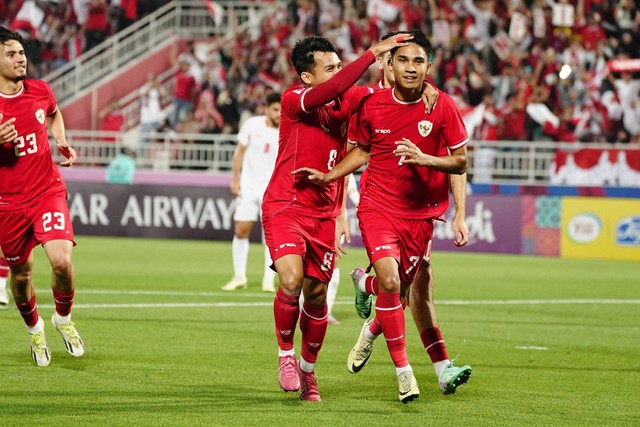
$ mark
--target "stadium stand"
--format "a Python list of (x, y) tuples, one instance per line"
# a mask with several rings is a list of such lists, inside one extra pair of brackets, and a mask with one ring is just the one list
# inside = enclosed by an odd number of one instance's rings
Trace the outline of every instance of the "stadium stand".
[[(175, 71), (170, 62), (170, 45), (195, 46), (194, 55), (199, 58), (200, 90), (194, 114), (174, 131), (190, 131), (189, 137), (172, 133), (158, 137), (165, 141), (175, 140), (170, 149), (149, 150), (137, 158), (141, 167), (190, 167), (224, 170), (233, 148), (234, 133), (244, 117), (260, 112), (259, 101), (267, 91), (284, 89), (297, 80), (287, 60), (292, 42), (308, 34), (322, 34), (332, 39), (346, 62), (356, 57), (375, 39), (388, 31), (419, 28), (430, 34), (435, 47), (431, 76), (434, 83), (455, 98), (463, 111), (468, 130), (473, 140), (471, 157), (476, 181), (565, 182), (550, 170), (567, 166), (565, 152), (578, 166), (586, 164), (576, 150), (587, 146), (614, 153), (608, 163), (611, 168), (637, 171), (633, 160), (640, 145), (640, 36), (640, 15), (637, 0), (506, 1), (502, 0), (342, 0), (261, 1), (197, 1), (168, 2), (152, 12), (121, 24), (122, 14), (110, 13), (110, 38), (73, 60), (61, 61), (46, 51), (40, 71), (63, 64), (43, 77), (52, 83), (64, 109), (84, 112), (70, 116), (83, 118), (69, 127), (78, 130), (78, 142), (91, 144), (110, 98), (117, 97), (125, 119), (125, 133), (114, 142), (137, 146), (140, 138), (136, 132), (140, 116), (139, 89), (153, 72), (168, 94), (173, 93), (172, 81)], [(61, 13), (60, 3), (48, 11), (39, 33), (53, 19), (70, 25), (58, 25), (65, 38), (79, 37), (73, 18)], [(374, 85), (380, 76), (374, 69), (361, 82)], [(182, 140), (208, 142), (188, 145), (189, 153), (183, 152)], [(89, 164), (106, 164), (110, 160), (90, 157)], [(15, 10), (15, 2), (4, 0), (6, 10)], [(171, 104), (169, 97), (163, 100), (163, 108)], [(635, 181), (625, 178), (614, 183)]]

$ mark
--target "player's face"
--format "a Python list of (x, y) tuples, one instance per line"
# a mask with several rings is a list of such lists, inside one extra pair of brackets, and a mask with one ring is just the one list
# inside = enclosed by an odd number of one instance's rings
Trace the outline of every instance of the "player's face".
[(268, 106), (267, 107), (265, 112), (269, 121), (273, 126), (274, 127), (278, 127), (279, 125), (281, 108), (281, 104), (279, 102), (275, 102)]
[(23, 46), (18, 42), (14, 40), (9, 40), (4, 43), (0, 43), (0, 76), (5, 79), (15, 82), (17, 82), (26, 78), (26, 74), (27, 60)]
[(431, 64), (424, 49), (415, 43), (410, 43), (408, 46), (399, 48), (396, 52), (390, 63), (394, 76), (396, 87), (401, 87), (407, 89), (420, 89), (426, 76), (427, 76), (430, 70)]
[(308, 86), (316, 86), (327, 81), (342, 69), (343, 65), (339, 58), (335, 52), (315, 52), (314, 55), (315, 64), (310, 72), (303, 72), (301, 77)]

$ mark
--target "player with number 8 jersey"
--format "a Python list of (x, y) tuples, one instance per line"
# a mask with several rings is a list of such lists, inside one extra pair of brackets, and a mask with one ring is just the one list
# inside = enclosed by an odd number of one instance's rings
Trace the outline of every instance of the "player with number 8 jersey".
[[(393, 39), (374, 45), (355, 61), (343, 68), (335, 47), (328, 39), (321, 37), (308, 37), (297, 42), (292, 51), (291, 61), (303, 84), (290, 89), (282, 95), (278, 154), (274, 171), (263, 198), (262, 217), (266, 242), (279, 277), (279, 285), (274, 302), (274, 315), (279, 361), (279, 385), (285, 391), (300, 391), (300, 399), (307, 401), (321, 401), (314, 370), (316, 361), (326, 335), (328, 316), (326, 301), (327, 285), (331, 278), (335, 263), (336, 218), (340, 213), (344, 188), (342, 180), (323, 188), (291, 173), (296, 169), (308, 164), (325, 171), (331, 170), (345, 155), (348, 120), (355, 111), (361, 98), (371, 91), (367, 88), (352, 87), (374, 61), (377, 55), (404, 44)], [(294, 335), (299, 318), (302, 347), (299, 361), (295, 360)], [(305, 299), (300, 310), (299, 303), (301, 291)]]
[(56, 330), (61, 334), (66, 351), (76, 358), (84, 355), (84, 344), (70, 318), (75, 286), (75, 276), (72, 261), (72, 249), (75, 244), (72, 225), (66, 200), (67, 196), (66, 187), (61, 175), (52, 159), (48, 135), (49, 129), (56, 142), (58, 151), (65, 157), (60, 166), (71, 166), (76, 160), (76, 154), (66, 141), (64, 121), (51, 88), (45, 81), (27, 79), (27, 62), (24, 39), (18, 34), (0, 26), (0, 248), (11, 270), (11, 284), (14, 300), (30, 335), (31, 355), (37, 366), (49, 366), (51, 355), (45, 338), (44, 321), (38, 314), (33, 278), (34, 258), (32, 251), (37, 244), (42, 245), (52, 269), (51, 283), (55, 305), (55, 311), (51, 320)]

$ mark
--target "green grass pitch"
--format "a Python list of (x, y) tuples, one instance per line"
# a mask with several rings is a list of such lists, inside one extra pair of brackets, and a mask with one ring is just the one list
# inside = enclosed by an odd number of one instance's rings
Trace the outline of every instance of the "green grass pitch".
[[(353, 308), (349, 270), (366, 262), (363, 249), (351, 249), (341, 264), (341, 285), (334, 313), (342, 325), (330, 326), (316, 369), (323, 403), (301, 402), (296, 393), (282, 393), (277, 384), (277, 359), (272, 310), (273, 295), (260, 293), (262, 247), (252, 243), (249, 266), (250, 289), (230, 293), (219, 290), (232, 274), (230, 243), (88, 237), (79, 235), (74, 257), (77, 277), (77, 291), (73, 316), (87, 348), (84, 358), (70, 358), (48, 320), (53, 312), (48, 265), (41, 248), (36, 249), (36, 284), (40, 314), (44, 318), (52, 359), (50, 367), (37, 368), (30, 359), (27, 333), (14, 305), (0, 313), (0, 426), (71, 425), (173, 426), (177, 425), (286, 426), (392, 425), (415, 426), (640, 426), (640, 262), (586, 261), (499, 255), (436, 253), (433, 257), (440, 322), (450, 356), (473, 367), (472, 378), (452, 396), (442, 396), (432, 368), (407, 310), (407, 337), (409, 357), (421, 389), (420, 399), (405, 406), (398, 401), (395, 372), (383, 340), (379, 340), (368, 366), (355, 376), (346, 371), (346, 358), (362, 325)], [(295, 348), (299, 352), (299, 330)]]

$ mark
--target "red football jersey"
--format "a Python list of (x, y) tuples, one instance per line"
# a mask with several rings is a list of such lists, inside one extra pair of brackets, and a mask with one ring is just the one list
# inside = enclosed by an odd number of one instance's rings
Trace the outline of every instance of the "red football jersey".
[(342, 200), (343, 188), (342, 179), (324, 187), (311, 183), (303, 176), (290, 174), (293, 170), (303, 167), (311, 167), (326, 173), (344, 157), (349, 119), (355, 112), (362, 97), (371, 92), (369, 88), (358, 86), (352, 87), (332, 102), (309, 111), (304, 110), (304, 97), (312, 88), (305, 88), (298, 86), (289, 89), (282, 95), (280, 125), (279, 150), (273, 175), (265, 193), (262, 209), (266, 215), (272, 215), (284, 208), (303, 215), (320, 218), (337, 216), (340, 212)]
[(419, 147), (423, 153), (441, 157), (443, 147), (453, 150), (468, 143), (468, 136), (459, 110), (453, 99), (441, 91), (436, 108), (430, 114), (426, 114), (424, 105), (421, 99), (413, 102), (404, 102), (396, 98), (392, 88), (369, 95), (362, 101), (353, 125), (349, 127), (349, 140), (371, 145), (369, 163), (361, 178), (361, 192), (360, 209), (366, 206), (381, 207), (399, 217), (415, 219), (424, 218), (439, 218), (447, 210), (449, 202), (449, 174), (426, 167), (410, 164), (399, 164), (399, 158), (392, 153), (397, 148), (395, 142), (407, 138)]
[(13, 210), (30, 203), (46, 191), (57, 185), (65, 186), (61, 175), (52, 159), (46, 124), (46, 117), (54, 113), (57, 107), (56, 99), (50, 86), (45, 81), (25, 79), (23, 83), (23, 88), (16, 94), (12, 95), (0, 94), (0, 111), (3, 115), (3, 122), (14, 117), (17, 119), (14, 124), (19, 136), (12, 142), (0, 145), (0, 210)]

